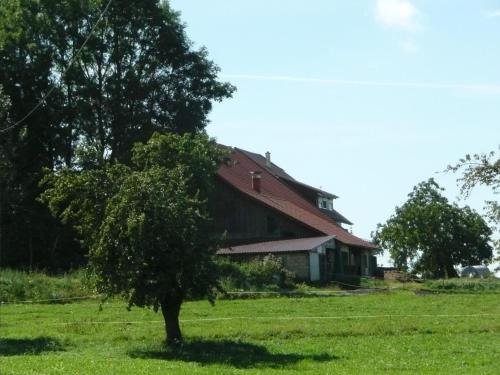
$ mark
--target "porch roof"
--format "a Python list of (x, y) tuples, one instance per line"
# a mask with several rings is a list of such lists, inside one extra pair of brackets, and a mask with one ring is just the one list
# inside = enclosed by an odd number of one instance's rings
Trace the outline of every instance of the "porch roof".
[(299, 251), (310, 251), (327, 242), (335, 238), (335, 236), (332, 235), (326, 236), (303, 238), (294, 239), (263, 242), (251, 244), (236, 246), (220, 249), (216, 254), (223, 255), (241, 254), (264, 253), (296, 252)]

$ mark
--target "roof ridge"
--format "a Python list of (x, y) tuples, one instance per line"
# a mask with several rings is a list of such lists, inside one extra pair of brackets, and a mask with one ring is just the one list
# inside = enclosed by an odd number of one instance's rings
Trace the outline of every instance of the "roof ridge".
[[(260, 163), (250, 157), (248, 154), (254, 155), (259, 157), (262, 159), (266, 159), (264, 156), (259, 153), (254, 152), (243, 149), (241, 148), (235, 147), (233, 148), (237, 150), (244, 154), (245, 154), (246, 157), (250, 159), (255, 163), (269, 171), (272, 174), (276, 176), (274, 177), (281, 178), (285, 178), (290, 181), (296, 181), (298, 182), (295, 178), (287, 173), (283, 168), (271, 161), (269, 162), (271, 163), (273, 168), (278, 169), (276, 170), (281, 173), (276, 173), (276, 174), (266, 165), (260, 165)], [(280, 174), (284, 175), (283, 176), (279, 176)]]
[(257, 161), (248, 156), (247, 154), (255, 155), (262, 159), (265, 159), (265, 157), (259, 153), (253, 152), (241, 148), (235, 147), (234, 148), (243, 153), (248, 157), (254, 162), (260, 166), (266, 169), (277, 178), (285, 180), (293, 184), (297, 184), (334, 198), (334, 199), (339, 198), (336, 194), (331, 193), (321, 188), (316, 187), (296, 179), (287, 172), (283, 168), (271, 161), (272, 167), (273, 168), (277, 169), (279, 173), (275, 173), (266, 165), (262, 165)]
[(287, 180), (292, 183), (293, 183), (304, 186), (304, 187), (309, 188), (323, 194), (331, 196), (335, 199), (340, 197), (336, 195), (320, 188), (317, 188), (311, 185), (305, 183), (296, 179), (290, 180), (284, 177), (282, 177), (282, 179)]

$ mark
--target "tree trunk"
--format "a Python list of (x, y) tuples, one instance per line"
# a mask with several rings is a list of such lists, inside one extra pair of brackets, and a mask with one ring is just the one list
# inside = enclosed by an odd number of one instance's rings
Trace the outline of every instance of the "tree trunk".
[(32, 272), (33, 270), (34, 255), (33, 252), (33, 238), (32, 233), (31, 224), (29, 224), (29, 238), (28, 242), (29, 250), (29, 271)]
[(446, 266), (446, 270), (445, 272), (446, 278), (457, 278), (458, 276), (458, 275), (455, 269), (452, 264), (447, 264)]
[(182, 342), (182, 337), (179, 322), (179, 317), (180, 309), (182, 302), (182, 298), (175, 296), (166, 296), (161, 303), (161, 308), (165, 323), (166, 335), (166, 341), (167, 345), (173, 345)]
[(4, 187), (0, 186), (0, 268), (2, 265), (2, 254), (3, 246), (2, 248), (3, 240), (3, 231), (2, 218), (3, 198), (3, 188)]

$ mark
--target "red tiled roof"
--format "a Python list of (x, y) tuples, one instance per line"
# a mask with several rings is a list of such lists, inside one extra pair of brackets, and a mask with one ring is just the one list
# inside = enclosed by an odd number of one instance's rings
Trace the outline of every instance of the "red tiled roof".
[(327, 242), (333, 239), (336, 236), (322, 236), (320, 237), (316, 237), (304, 238), (285, 240), (271, 241), (245, 245), (233, 246), (228, 248), (220, 249), (216, 254), (222, 255), (241, 254), (264, 253), (289, 252), (304, 251), (310, 251)]
[(282, 168), (271, 162), (270, 166), (267, 165), (266, 158), (259, 154), (244, 150), (239, 148), (234, 148), (243, 153), (263, 168), (267, 170), (272, 174), (277, 177), (289, 181), (290, 183), (299, 185), (304, 187), (308, 189), (329, 197), (334, 199), (339, 197), (338, 196), (315, 187), (306, 184), (302, 182), (298, 181), (288, 174)]
[[(373, 249), (377, 247), (374, 244), (359, 238), (351, 234), (338, 225), (334, 223), (318, 208), (310, 203), (289, 187), (249, 157), (237, 149), (233, 149), (231, 155), (231, 162), (221, 166), (218, 171), (218, 176), (226, 182), (247, 196), (292, 218), (317, 231), (326, 235), (333, 235), (339, 242), (349, 245)], [(250, 171), (261, 171), (261, 192), (259, 193), (252, 189)]]
[(267, 165), (267, 161), (265, 157), (259, 154), (255, 153), (239, 148), (234, 148), (243, 153), (263, 168), (268, 170), (271, 173), (279, 178), (284, 178), (291, 181), (297, 181), (293, 177), (286, 173), (284, 169), (271, 162), (270, 166)]

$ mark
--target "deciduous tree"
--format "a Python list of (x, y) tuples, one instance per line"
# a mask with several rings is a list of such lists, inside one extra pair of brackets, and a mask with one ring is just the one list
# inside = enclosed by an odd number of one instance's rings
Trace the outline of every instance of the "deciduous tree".
[(492, 248), (490, 244), (491, 230), (480, 215), (468, 207), (459, 207), (455, 204), (450, 204), (446, 198), (441, 194), (442, 189), (434, 180), (430, 179), (417, 185), (409, 195), (407, 201), (400, 207), (396, 207), (396, 211), (385, 224), (379, 224), (374, 236), (374, 240), (381, 248), (389, 250), (391, 257), (394, 261), (395, 265), (401, 269), (422, 273), (435, 277), (457, 277), (454, 266), (461, 265), (471, 265), (490, 261), (492, 257)]
[(42, 198), (62, 220), (75, 226), (89, 251), (90, 267), (97, 277), (97, 290), (110, 295), (120, 295), (126, 298), (130, 306), (151, 306), (162, 311), (165, 322), (167, 343), (174, 343), (182, 340), (178, 317), (181, 305), (187, 296), (196, 297), (207, 296), (212, 300), (217, 278), (213, 257), (216, 243), (208, 211), (208, 200), (211, 194), (215, 175), (223, 154), (213, 141), (202, 135), (163, 135), (155, 134), (147, 144), (134, 146), (132, 167), (115, 163), (98, 170), (84, 171), (64, 170), (48, 176), (45, 181), (47, 188)]
[[(459, 160), (458, 164), (448, 166), (447, 171), (458, 172), (460, 171), (464, 174), (457, 180), (461, 186), (461, 191), (465, 198), (469, 196), (474, 188), (478, 186), (485, 186), (491, 188), (494, 195), (500, 194), (500, 156), (498, 152), (492, 151), (491, 152), (471, 155), (467, 155), (463, 158)], [(498, 233), (500, 224), (500, 206), (497, 200), (487, 200), (486, 205), (488, 218), (493, 225), (495, 229)], [(496, 261), (500, 261), (500, 241), (498, 238), (495, 242), (498, 254)]]

